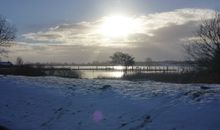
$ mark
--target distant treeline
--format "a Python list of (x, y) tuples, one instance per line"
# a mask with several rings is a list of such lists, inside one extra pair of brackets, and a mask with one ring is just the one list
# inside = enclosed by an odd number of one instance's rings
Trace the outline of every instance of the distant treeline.
[(71, 78), (80, 78), (81, 76), (80, 72), (73, 70), (65, 68), (58, 69), (58, 68), (49, 67), (45, 67), (42, 65), (13, 65), (15, 66), (0, 67), (0, 75), (15, 75), (32, 76), (55, 76)]
[[(37, 66), (106, 66), (115, 65), (113, 64), (109, 61), (104, 62), (100, 62), (96, 61), (97, 62), (87, 63), (27, 63), (24, 65)], [(167, 60), (163, 61), (152, 61), (149, 63), (150, 62), (139, 61), (135, 62), (135, 64), (133, 65), (140, 66), (162, 66), (169, 65), (167, 66), (171, 65), (178, 66), (186, 65), (190, 65), (190, 66), (195, 64), (195, 62), (191, 61), (180, 61), (170, 60)]]

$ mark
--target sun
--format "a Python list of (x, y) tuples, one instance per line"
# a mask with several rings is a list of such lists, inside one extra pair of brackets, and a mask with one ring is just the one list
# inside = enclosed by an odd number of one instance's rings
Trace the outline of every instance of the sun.
[(121, 15), (114, 15), (112, 16), (104, 17), (102, 22), (99, 28), (99, 33), (106, 37), (112, 38), (119, 37), (125, 37), (135, 32), (139, 29), (139, 25), (137, 20), (133, 18)]

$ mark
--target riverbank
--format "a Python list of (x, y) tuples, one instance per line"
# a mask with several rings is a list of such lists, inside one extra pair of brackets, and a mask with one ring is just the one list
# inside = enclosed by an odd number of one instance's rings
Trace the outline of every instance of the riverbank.
[(114, 71), (108, 70), (109, 71), (103, 70), (96, 71), (92, 70), (72, 70), (68, 68), (56, 68), (50, 67), (52, 68), (37, 66), (39, 67), (27, 66), (12, 66), (14, 67), (4, 68), (0, 68), (0, 74), (5, 75), (10, 75), (31, 76), (53, 76), (69, 78), (75, 78), (80, 79), (78, 78), (93, 79), (112, 79), (129, 80), (134, 81), (138, 80), (151, 81), (156, 81), (168, 83), (178, 83), (182, 84), (183, 83), (203, 83), (216, 84), (220, 84), (220, 74), (217, 72), (206, 71), (196, 72), (191, 71), (174, 73), (175, 72), (142, 72), (130, 71), (125, 74), (125, 72), (121, 70)]
[(129, 75), (123, 75), (125, 76), (121, 78), (127, 80), (149, 80), (162, 82), (169, 83), (179, 83), (183, 84), (190, 83), (201, 83), (216, 84), (220, 84), (220, 74), (215, 72), (205, 71), (201, 72), (195, 72), (177, 73), (137, 73)]
[(23, 66), (13, 66), (5, 68), (0, 68), (0, 74), (3, 75), (11, 75), (28, 76), (54, 76), (70, 78), (80, 78), (80, 72), (66, 68), (55, 68), (51, 67), (37, 66), (31, 66), (25, 65)]

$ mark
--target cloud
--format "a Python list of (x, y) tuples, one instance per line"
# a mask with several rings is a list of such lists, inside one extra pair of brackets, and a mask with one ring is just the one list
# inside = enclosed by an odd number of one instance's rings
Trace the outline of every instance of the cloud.
[[(32, 60), (46, 62), (46, 61), (71, 62), (90, 62), (94, 60), (99, 60), (103, 61), (107, 60), (112, 53), (116, 51), (122, 51), (127, 52), (135, 56), (137, 60), (143, 60), (147, 57), (151, 57), (156, 60), (168, 59), (172, 60), (183, 59), (184, 55), (181, 44), (185, 43), (189, 39), (193, 37), (193, 33), (197, 30), (201, 19), (210, 19), (216, 11), (208, 9), (193, 9), (188, 8), (184, 9), (179, 9), (167, 12), (153, 13), (142, 16), (137, 16), (133, 18), (141, 23), (141, 29), (136, 30), (131, 34), (127, 37), (119, 38), (107, 38), (102, 35), (98, 33), (97, 29), (103, 21), (104, 17), (93, 21), (84, 21), (77, 23), (71, 23), (58, 25), (50, 28), (46, 29), (46, 31), (32, 32), (21, 35), (24, 37), (25, 46), (29, 44), (29, 47), (24, 47), (24, 45), (20, 45), (11, 49), (13, 53), (11, 54), (14, 56), (19, 55), (30, 61)], [(38, 47), (39, 44), (42, 47)]]
[(51, 32), (53, 31), (50, 31), (46, 32), (41, 32), (33, 33), (23, 34), (24, 37), (28, 40), (30, 40), (38, 42), (44, 42), (51, 43), (62, 42), (63, 40), (63, 35), (61, 33)]
[(193, 9), (187, 8), (185, 9), (178, 9), (173, 11), (167, 12), (155, 13), (140, 17), (141, 21), (143, 21), (144, 33), (150, 34), (151, 35), (155, 35), (151, 32), (154, 30), (156, 30), (173, 25), (181, 25), (185, 24), (189, 22), (195, 21), (199, 22), (203, 19), (208, 19), (212, 18), (215, 11), (207, 9)]
[(73, 63), (71, 62), (78, 63), (85, 63), (95, 61), (104, 61), (109, 60), (109, 56), (112, 55), (112, 50), (117, 51), (123, 51), (128, 52), (132, 49), (131, 48), (117, 47), (119, 48), (111, 47), (104, 47), (90, 46), (70, 45), (32, 45), (34, 44), (29, 45), (25, 44), (16, 44), (12, 47), (8, 48), (10, 52), (8, 55), (8, 60), (12, 61), (16, 61), (16, 58), (19, 56), (23, 58), (25, 63), (30, 62), (42, 62), (46, 63), (55, 62), (63, 62)]
[(69, 24), (64, 24), (49, 28), (47, 31), (33, 32), (28, 33), (22, 35), (25, 39), (34, 42), (40, 43), (40, 42), (53, 44), (72, 45), (76, 45), (89, 46), (98, 45), (102, 46), (106, 44), (110, 44), (115, 43), (112, 45), (119, 44), (124, 44), (130, 42), (140, 42), (147, 39), (147, 37), (156, 35), (153, 32), (162, 28), (174, 25), (182, 25), (192, 21), (199, 21), (203, 18), (211, 18), (214, 12), (213, 10), (205, 9), (193, 9), (188, 8), (184, 9), (180, 9), (168, 12), (154, 13), (143, 16), (139, 16), (134, 18), (136, 20), (140, 22), (141, 29), (137, 30), (131, 34), (131, 39), (130, 37), (118, 39), (108, 39), (104, 37), (99, 33), (97, 31), (98, 28), (103, 21), (104, 17), (93, 21), (82, 22)]

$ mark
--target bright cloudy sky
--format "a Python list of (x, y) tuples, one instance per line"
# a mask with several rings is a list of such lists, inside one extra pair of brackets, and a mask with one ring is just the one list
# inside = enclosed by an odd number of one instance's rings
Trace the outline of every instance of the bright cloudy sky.
[(198, 28), (201, 19), (210, 19), (220, 4), (220, 0), (18, 0), (1, 0), (0, 9), (0, 13), (8, 18), (11, 23), (15, 24), (18, 30), (17, 35), (16, 44), (9, 49), (8, 60), (13, 60), (20, 55), (26, 62), (73, 62), (77, 63), (97, 61), (104, 61), (109, 60), (109, 56), (116, 51), (121, 51), (126, 52), (136, 57), (136, 61), (143, 61), (145, 58), (150, 57), (155, 60), (184, 60), (185, 54), (182, 45), (187, 42), (187, 39), (191, 38)]

